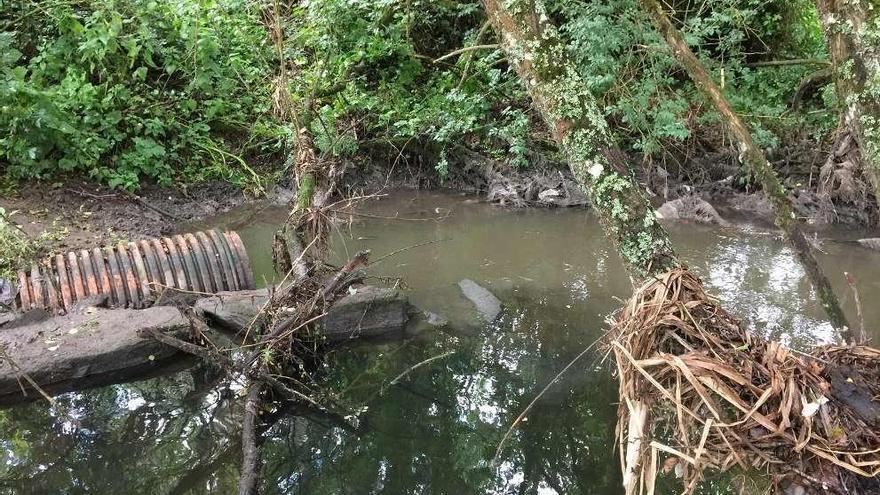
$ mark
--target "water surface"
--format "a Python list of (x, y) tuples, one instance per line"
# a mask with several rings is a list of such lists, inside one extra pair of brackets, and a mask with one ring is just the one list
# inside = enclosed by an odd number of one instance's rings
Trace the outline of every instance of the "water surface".
[[(321, 379), (328, 400), (345, 418), (305, 413), (284, 416), (273, 425), (266, 447), (266, 476), (272, 493), (311, 494), (519, 494), (620, 494), (619, 463), (613, 451), (617, 385), (599, 349), (588, 353), (542, 397), (493, 462), (501, 437), (519, 413), (557, 373), (604, 332), (604, 320), (633, 290), (622, 266), (592, 216), (585, 210), (503, 210), (454, 193), (397, 192), (365, 205), (334, 233), (335, 260), (341, 262), (358, 250), (371, 249), (373, 260), (402, 249), (371, 268), (372, 283), (400, 284), (416, 305), (447, 317), (452, 323), (447, 332), (428, 332), (410, 340), (348, 347), (332, 352)], [(9, 493), (232, 493), (237, 481), (240, 385), (219, 381), (202, 367), (175, 375), (62, 396), (53, 409), (40, 402), (0, 411), (0, 436), (6, 459), (0, 467), (0, 488)], [(777, 235), (755, 227), (712, 228), (680, 224), (670, 226), (674, 242), (684, 259), (726, 306), (756, 330), (800, 349), (835, 338), (801, 269)], [(843, 281), (843, 271), (855, 273), (863, 301), (872, 301), (880, 291), (880, 256), (848, 242), (825, 241), (820, 259), (855, 322), (853, 296)], [(255, 271), (264, 283), (273, 280), (268, 248), (271, 235), (287, 213), (280, 208), (237, 211), (210, 224), (238, 229), (247, 244)], [(468, 277), (494, 292), (506, 306), (499, 320), (486, 326), (456, 285)], [(864, 317), (869, 328), (879, 328), (880, 306), (867, 302)], [(836, 231), (824, 235), (847, 241), (860, 233)], [(340, 427), (343, 421), (356, 422), (359, 432)]]

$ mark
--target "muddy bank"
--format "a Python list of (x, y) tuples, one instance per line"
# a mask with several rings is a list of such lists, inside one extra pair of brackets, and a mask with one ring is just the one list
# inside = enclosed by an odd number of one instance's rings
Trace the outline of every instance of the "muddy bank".
[(57, 183), (41, 182), (21, 183), (13, 193), (0, 196), (0, 205), (32, 238), (42, 235), (47, 249), (56, 250), (78, 249), (110, 244), (123, 240), (133, 240), (161, 236), (180, 231), (183, 224), (227, 212), (236, 207), (256, 200), (234, 185), (222, 182), (209, 182), (181, 188), (167, 188), (148, 184), (134, 196), (93, 183), (79, 180), (66, 180)]
[[(154, 237), (182, 231), (195, 222), (231, 211), (244, 204), (285, 205), (295, 196), (295, 187), (285, 181), (268, 189), (266, 197), (255, 198), (234, 185), (216, 181), (176, 188), (147, 185), (134, 196), (83, 180), (69, 180), (62, 183), (37, 182), (21, 184), (13, 194), (0, 197), (0, 204), (32, 236), (45, 235), (47, 248), (60, 250), (90, 247), (126, 240)], [(346, 196), (400, 189), (448, 189), (477, 195), (484, 201), (508, 207), (590, 207), (565, 163), (552, 159), (550, 152), (529, 152), (529, 167), (519, 168), (458, 145), (449, 155), (449, 173), (442, 177), (435, 168), (437, 158), (429, 153), (360, 157), (347, 163), (336, 193)], [(634, 163), (644, 163), (638, 172), (639, 180), (647, 186), (655, 207), (679, 198), (695, 196), (714, 206), (724, 219), (773, 226), (773, 211), (759, 189), (751, 185), (734, 152), (713, 152), (678, 161), (650, 164), (638, 157), (629, 157)], [(796, 213), (810, 224), (819, 227), (833, 223), (852, 225), (873, 225), (876, 214), (872, 197), (849, 203), (833, 191), (831, 202), (819, 192), (820, 152), (797, 148), (775, 152), (774, 163), (790, 191)], [(251, 208), (236, 224), (247, 225), (261, 210)]]
[[(448, 154), (448, 174), (442, 178), (435, 169), (437, 158), (429, 153), (390, 156), (385, 160), (362, 161), (348, 166), (340, 188), (346, 194), (378, 192), (384, 188), (431, 189), (445, 188), (480, 195), (485, 201), (503, 206), (522, 207), (589, 207), (589, 202), (578, 186), (566, 164), (553, 158), (552, 152), (529, 152), (529, 167), (519, 168), (462, 146), (455, 146)], [(685, 158), (665, 157), (661, 164), (636, 155), (628, 157), (631, 162), (642, 164), (637, 169), (637, 179), (646, 186), (654, 207), (681, 198), (697, 197), (711, 204), (724, 216), (730, 216), (733, 222), (742, 221), (772, 226), (774, 214), (770, 205), (764, 198), (760, 188), (741, 164), (738, 155), (731, 151), (695, 153)], [(850, 189), (858, 189), (861, 179), (857, 177), (827, 177), (821, 168), (824, 158), (822, 150), (803, 145), (795, 145), (769, 153), (770, 160), (788, 190), (796, 213), (810, 225), (821, 226), (832, 224), (873, 225), (878, 215), (874, 200), (867, 195), (842, 194), (841, 180)]]

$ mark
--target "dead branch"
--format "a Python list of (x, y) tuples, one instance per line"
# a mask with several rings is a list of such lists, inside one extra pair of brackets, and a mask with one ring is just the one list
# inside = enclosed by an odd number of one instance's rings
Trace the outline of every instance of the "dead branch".
[(120, 192), (124, 195), (134, 200), (143, 206), (164, 216), (178, 222), (182, 222), (184, 220), (179, 217), (165, 210), (150, 203), (140, 196), (128, 191), (124, 189), (121, 189)]
[(231, 359), (220, 353), (209, 350), (202, 346), (190, 343), (164, 333), (154, 328), (142, 329), (143, 335), (149, 336), (162, 343), (221, 367), (228, 372), (239, 373), (253, 380), (262, 380), (286, 400), (295, 401), (304, 401), (317, 407), (321, 406), (311, 398), (304, 394), (288, 387), (273, 376), (259, 369), (253, 368), (247, 369), (237, 364)]
[(490, 49), (497, 49), (501, 45), (495, 44), (491, 44), (475, 45), (462, 48), (449, 53), (438, 58), (433, 60), (434, 63), (437, 63), (447, 59), (451, 58), (460, 54), (469, 52), (477, 50)]
[(261, 382), (254, 382), (250, 385), (244, 409), (244, 417), (242, 425), (242, 463), (238, 489), (239, 495), (254, 495), (258, 493), (259, 489), (261, 466), (260, 444), (259, 437), (256, 432), (256, 425), (258, 418), (263, 386)]

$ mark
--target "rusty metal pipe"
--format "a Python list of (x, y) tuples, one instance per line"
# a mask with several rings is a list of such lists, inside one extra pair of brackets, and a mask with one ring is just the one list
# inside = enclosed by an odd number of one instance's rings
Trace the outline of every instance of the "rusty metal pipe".
[(20, 310), (44, 309), (54, 313), (68, 312), (79, 301), (88, 297), (106, 294), (111, 305), (118, 307), (142, 308), (150, 306), (163, 291), (171, 289), (202, 293), (255, 289), (255, 281), (244, 245), (237, 233), (212, 230), (157, 239), (153, 239), (61, 254), (18, 273), (18, 293), (14, 303)]

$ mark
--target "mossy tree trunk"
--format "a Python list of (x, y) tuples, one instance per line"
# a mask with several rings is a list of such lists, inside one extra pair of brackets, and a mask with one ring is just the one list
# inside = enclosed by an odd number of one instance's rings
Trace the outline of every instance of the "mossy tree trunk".
[[(880, 203), (880, 3), (876, 0), (815, 0), (834, 70), (834, 78), (842, 113), (841, 122), (844, 134), (838, 142), (842, 142), (849, 135), (858, 149), (857, 153), (861, 167), (871, 184), (876, 200)], [(836, 153), (841, 156), (845, 150), (841, 150)]]
[(775, 171), (745, 125), (731, 106), (698, 59), (690, 49), (680, 31), (674, 26), (658, 0), (641, 0), (658, 30), (668, 43), (673, 53), (693, 81), (710, 100), (725, 122), (732, 137), (738, 144), (741, 160), (760, 181), (765, 195), (775, 209), (775, 223), (782, 230), (807, 274), (832, 325), (850, 342), (852, 336), (845, 315), (827, 277), (820, 267), (804, 234), (801, 224), (796, 217), (792, 203)]
[(483, 0), (488, 16), (499, 37), (509, 60), (526, 86), (534, 103), (563, 151), (575, 177), (591, 200), (607, 235), (614, 243), (632, 277), (638, 281), (662, 273), (680, 265), (667, 233), (659, 223), (642, 187), (636, 183), (625, 157), (614, 144), (606, 122), (587, 86), (566, 53), (566, 49), (540, 0)]
[[(551, 24), (541, 0), (483, 0), (488, 16), (510, 61), (527, 88), (535, 106), (540, 112), (564, 154), (577, 181), (590, 198), (607, 237), (613, 241), (632, 278), (640, 281), (663, 274), (680, 266), (666, 231), (659, 223), (642, 187), (636, 183), (624, 156), (613, 142), (606, 122), (586, 84), (578, 74), (555, 27)], [(627, 416), (631, 418), (626, 429), (629, 439), (625, 449), (624, 466), (624, 489), (627, 494), (635, 493), (643, 464), (641, 455), (647, 444), (650, 405), (637, 397), (626, 401)], [(620, 397), (628, 397), (622, 388)]]

